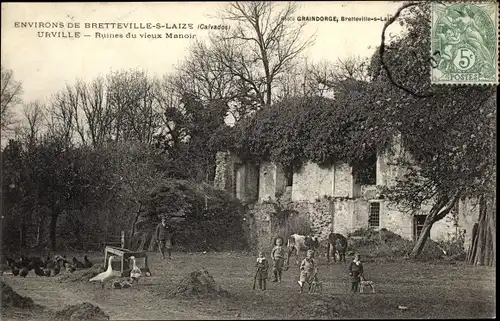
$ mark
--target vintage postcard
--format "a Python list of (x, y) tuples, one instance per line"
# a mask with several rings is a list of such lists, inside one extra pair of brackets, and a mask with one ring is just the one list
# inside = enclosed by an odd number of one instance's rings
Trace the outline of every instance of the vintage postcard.
[(496, 138), (498, 67), (498, 3), (491, 1), (295, 1), (183, 2), (1, 3), (1, 227), (0, 261), (2, 320), (335, 319), (496, 318)]

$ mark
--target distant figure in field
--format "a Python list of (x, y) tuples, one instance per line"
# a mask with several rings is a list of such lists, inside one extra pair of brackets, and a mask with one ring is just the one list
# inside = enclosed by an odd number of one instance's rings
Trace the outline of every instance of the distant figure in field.
[(172, 259), (171, 253), (172, 249), (172, 239), (174, 232), (175, 232), (173, 228), (167, 224), (167, 220), (166, 218), (162, 218), (161, 223), (159, 223), (156, 229), (156, 236), (159, 248), (160, 254), (161, 252), (162, 259), (165, 259), (164, 251), (167, 249), (169, 259)]

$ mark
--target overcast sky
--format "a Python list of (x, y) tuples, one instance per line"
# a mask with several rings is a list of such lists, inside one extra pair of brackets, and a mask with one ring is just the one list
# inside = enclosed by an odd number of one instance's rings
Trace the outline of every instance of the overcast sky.
[[(167, 23), (220, 24), (219, 20), (212, 17), (225, 3), (202, 2), (180, 3), (2, 3), (1, 62), (3, 66), (13, 70), (15, 79), (22, 82), (24, 92), (23, 97), (24, 101), (39, 100), (44, 101), (53, 93), (63, 88), (66, 83), (72, 83), (78, 78), (89, 80), (99, 75), (105, 75), (111, 70), (138, 68), (147, 70), (151, 75), (158, 76), (172, 71), (173, 66), (184, 59), (191, 40), (183, 39), (96, 39), (92, 36), (78, 39), (52, 38), (39, 38), (36, 31), (78, 31), (93, 35), (96, 30), (82, 29), (54, 29), (16, 28), (16, 22), (79, 22), (80, 24), (96, 22)], [(379, 42), (384, 21), (352, 22), (323, 22), (309, 22), (304, 31), (304, 38), (316, 33), (316, 43), (306, 51), (310, 62), (324, 59), (333, 61), (353, 55), (370, 56)], [(395, 13), (401, 2), (368, 1), (356, 2), (300, 2), (301, 8), (297, 16), (336, 16), (339, 20), (342, 16), (351, 17), (384, 17)], [(193, 30), (197, 38), (202, 39), (208, 34), (206, 30)], [(112, 29), (100, 31), (113, 33)]]

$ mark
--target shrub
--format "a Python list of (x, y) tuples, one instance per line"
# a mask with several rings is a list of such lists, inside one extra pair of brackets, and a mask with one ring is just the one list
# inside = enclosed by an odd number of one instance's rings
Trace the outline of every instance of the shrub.
[(216, 189), (209, 184), (199, 184), (184, 180), (165, 180), (154, 188), (144, 201), (146, 211), (141, 216), (136, 226), (139, 232), (149, 231), (153, 232), (161, 217), (178, 218), (178, 222), (171, 220), (171, 224), (176, 226), (178, 231), (174, 239), (176, 248), (186, 250), (241, 250), (247, 248), (247, 242), (243, 228), (245, 210), (241, 202), (224, 191)]
[(465, 236), (465, 231), (459, 232), (459, 234), (445, 240), (441, 240), (437, 242), (440, 247), (445, 253), (446, 256), (451, 258), (460, 260), (464, 260), (466, 256), (466, 251), (464, 246)]
[[(399, 235), (384, 228), (377, 230), (370, 228), (361, 228), (348, 234), (348, 253), (358, 252), (363, 256), (370, 258), (382, 258), (386, 259), (403, 258), (409, 254), (413, 248), (414, 242), (404, 238)], [(421, 254), (418, 259), (421, 261), (429, 261), (443, 258), (443, 252), (437, 243), (429, 239), (428, 239)]]

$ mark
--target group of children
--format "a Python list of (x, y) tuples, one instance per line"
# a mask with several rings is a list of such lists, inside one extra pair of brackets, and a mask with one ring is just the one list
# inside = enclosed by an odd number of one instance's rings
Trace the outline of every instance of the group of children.
[[(308, 250), (305, 259), (301, 262), (299, 279), (298, 283), (300, 287), (299, 292), (303, 293), (303, 287), (306, 283), (310, 286), (313, 281), (317, 279), (318, 270), (315, 263), (313, 250)], [(274, 243), (274, 247), (271, 252), (271, 259), (273, 264), (272, 268), (274, 277), (272, 281), (282, 283), (282, 276), (285, 260), (286, 251), (282, 237), (277, 237)], [(268, 275), (269, 264), (263, 252), (259, 252), (256, 264), (257, 269), (255, 279), (258, 280), (259, 289), (263, 291), (266, 290), (266, 282)], [(359, 255), (356, 254), (349, 267), (349, 271), (351, 279), (351, 289), (354, 293), (358, 292), (360, 281), (363, 274), (363, 266), (359, 258)]]

